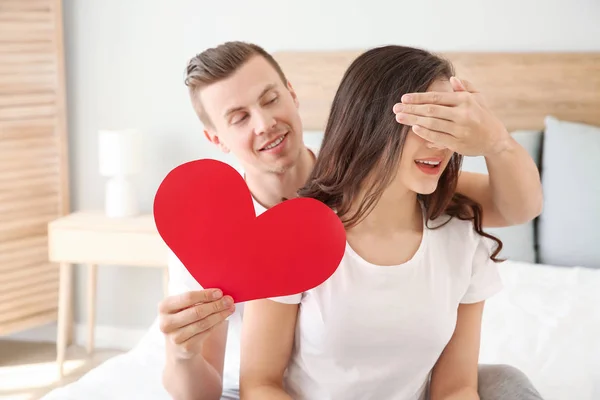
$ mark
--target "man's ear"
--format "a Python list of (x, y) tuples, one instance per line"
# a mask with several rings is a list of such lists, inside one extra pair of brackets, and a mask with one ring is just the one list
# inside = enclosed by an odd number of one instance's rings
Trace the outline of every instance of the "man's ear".
[(220, 140), (217, 134), (213, 130), (209, 129), (205, 129), (204, 132), (206, 138), (212, 143), (217, 146), (225, 153), (229, 153), (229, 148), (222, 142)]
[(297, 96), (290, 82), (288, 80), (287, 85), (288, 89), (292, 97), (297, 108), (299, 107), (299, 101)]

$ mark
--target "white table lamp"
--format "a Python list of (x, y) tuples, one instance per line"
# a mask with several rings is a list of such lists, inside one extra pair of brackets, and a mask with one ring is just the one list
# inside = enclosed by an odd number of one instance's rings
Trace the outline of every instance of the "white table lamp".
[(105, 201), (105, 211), (107, 216), (117, 218), (138, 215), (138, 209), (137, 197), (131, 181), (131, 177), (138, 174), (142, 171), (142, 141), (140, 132), (135, 129), (127, 129), (123, 130), (99, 130), (99, 169), (101, 175), (109, 178), (106, 184)]

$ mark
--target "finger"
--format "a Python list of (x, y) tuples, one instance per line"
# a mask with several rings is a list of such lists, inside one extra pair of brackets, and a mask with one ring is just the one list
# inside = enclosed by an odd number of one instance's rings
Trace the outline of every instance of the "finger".
[(461, 103), (459, 93), (449, 92), (418, 92), (402, 95), (401, 102), (405, 104), (432, 104), (450, 106), (455, 106)]
[(211, 315), (201, 320), (188, 325), (180, 329), (175, 333), (173, 335), (173, 340), (175, 344), (180, 344), (188, 340), (194, 336), (207, 331), (218, 324), (226, 320), (234, 311), (234, 307)]
[[(176, 343), (179, 349), (183, 351), (183, 357), (187, 359), (194, 356), (195, 354), (199, 354), (202, 350), (203, 339), (210, 335), (213, 331), (219, 327), (219, 323), (207, 330), (193, 336), (186, 341), (178, 344)], [(173, 339), (170, 340), (174, 343)]]
[(455, 138), (451, 135), (441, 132), (432, 130), (416, 125), (412, 127), (412, 131), (419, 136), (424, 139), (432, 143), (437, 146), (441, 146), (445, 148), (451, 149), (452, 145), (455, 141)]
[(429, 142), (426, 145), (426, 147), (433, 149), (446, 149), (446, 147), (441, 145), (437, 145), (433, 143)]
[(160, 304), (159, 309), (159, 313), (174, 313), (187, 308), (195, 304), (213, 301), (220, 299), (223, 295), (222, 291), (218, 289), (205, 289), (207, 290), (192, 291), (177, 295), (165, 298)]
[(451, 77), (450, 80), (451, 85), (454, 91), (457, 92), (463, 91), (467, 91), (461, 80), (455, 77)]
[(402, 113), (398, 113), (396, 116), (396, 121), (402, 124), (411, 126), (416, 125), (427, 128), (431, 130), (443, 132), (451, 135), (455, 128), (455, 124), (453, 122), (441, 119), (426, 117), (415, 115)]
[(451, 121), (455, 120), (455, 109), (451, 107), (442, 106), (438, 105), (429, 105), (431, 104), (424, 105), (408, 104), (396, 103), (393, 108), (393, 112), (397, 114), (399, 113), (412, 114), (422, 116), (433, 117), (447, 120)]
[(469, 81), (465, 79), (461, 79), (454, 77), (450, 78), (452, 79), (453, 78), (457, 80), (461, 83), (464, 88), (464, 90), (469, 92), (472, 93), (479, 93), (479, 91), (472, 82)]
[(206, 318), (212, 314), (218, 313), (226, 310), (233, 306), (233, 300), (230, 296), (226, 296), (219, 300), (207, 303), (196, 304), (175, 314), (168, 314), (163, 318), (161, 320), (160, 327), (162, 332), (166, 333), (170, 333), (176, 330)]

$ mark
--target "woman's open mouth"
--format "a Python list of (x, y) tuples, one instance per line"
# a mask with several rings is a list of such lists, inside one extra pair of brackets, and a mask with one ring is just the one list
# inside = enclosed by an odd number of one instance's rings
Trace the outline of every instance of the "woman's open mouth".
[(441, 169), (441, 159), (424, 159), (422, 160), (415, 160), (416, 166), (423, 172), (430, 175), (435, 175), (439, 173)]

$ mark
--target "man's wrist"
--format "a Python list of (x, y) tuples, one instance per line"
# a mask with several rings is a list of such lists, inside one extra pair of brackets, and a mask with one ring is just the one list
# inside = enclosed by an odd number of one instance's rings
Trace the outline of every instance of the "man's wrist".
[(486, 159), (501, 157), (507, 154), (513, 153), (517, 145), (517, 143), (511, 135), (506, 130), (501, 137), (490, 150), (492, 150), (485, 155)]

